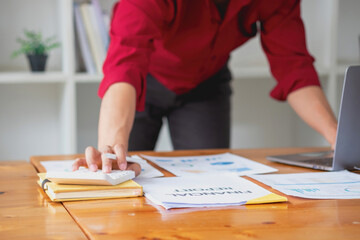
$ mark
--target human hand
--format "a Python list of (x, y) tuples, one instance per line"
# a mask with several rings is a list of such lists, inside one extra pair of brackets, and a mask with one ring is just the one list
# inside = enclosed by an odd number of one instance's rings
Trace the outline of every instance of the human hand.
[(330, 143), (331, 144), (331, 148), (333, 152), (335, 150), (335, 146), (336, 142)]
[[(137, 163), (126, 162), (126, 153), (125, 149), (123, 145), (116, 144), (115, 147), (107, 146), (100, 151), (95, 148), (90, 146), (86, 148), (85, 153), (85, 158), (77, 158), (73, 164), (73, 171), (78, 170), (80, 166), (88, 167), (90, 171), (97, 171), (98, 169), (102, 169), (104, 173), (110, 173), (112, 169), (129, 170), (134, 171), (136, 176), (140, 175), (141, 170), (141, 166)], [(108, 157), (105, 153), (112, 153), (116, 155), (116, 160)]]

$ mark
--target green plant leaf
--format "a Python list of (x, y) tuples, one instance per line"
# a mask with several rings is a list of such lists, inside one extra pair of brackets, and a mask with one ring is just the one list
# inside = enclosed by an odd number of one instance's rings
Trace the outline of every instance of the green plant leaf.
[(56, 36), (49, 37), (44, 40), (41, 32), (30, 31), (25, 29), (24, 32), (25, 38), (21, 38), (19, 37), (15, 40), (20, 44), (20, 48), (14, 51), (13, 52), (11, 56), (13, 58), (18, 56), (22, 54), (29, 55), (45, 55), (51, 50), (60, 46), (60, 43), (56, 40)]

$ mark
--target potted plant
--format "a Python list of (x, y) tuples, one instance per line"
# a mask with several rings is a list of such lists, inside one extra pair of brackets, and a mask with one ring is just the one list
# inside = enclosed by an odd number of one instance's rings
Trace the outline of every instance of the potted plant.
[(25, 38), (17, 38), (17, 42), (22, 46), (19, 49), (14, 51), (12, 55), (13, 58), (18, 56), (22, 54), (26, 55), (29, 61), (32, 72), (40, 71), (45, 71), (46, 62), (48, 55), (49, 51), (60, 46), (60, 44), (55, 37), (50, 37), (43, 40), (42, 34), (39, 32), (24, 30)]

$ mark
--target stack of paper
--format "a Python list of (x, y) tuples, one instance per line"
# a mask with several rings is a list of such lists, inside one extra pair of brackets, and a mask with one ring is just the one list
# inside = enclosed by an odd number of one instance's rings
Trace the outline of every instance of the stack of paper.
[(141, 156), (153, 162), (159, 166), (176, 175), (177, 176), (190, 176), (202, 174), (217, 173), (217, 174), (228, 173), (235, 173), (239, 176), (274, 172), (278, 171), (276, 169), (256, 162), (245, 158), (240, 156), (229, 153), (222, 154), (197, 156), (169, 157), (158, 157), (154, 156), (142, 155)]
[(280, 191), (285, 194), (304, 198), (321, 199), (356, 199), (360, 198), (360, 175), (346, 171), (341, 171), (337, 172), (304, 173), (288, 174), (278, 174), (250, 176), (253, 178), (270, 186), (275, 189)]
[(143, 188), (145, 195), (148, 199), (156, 204), (160, 205), (167, 209), (175, 208), (196, 207), (213, 207), (265, 203), (287, 201), (287, 198), (270, 192), (267, 190), (247, 180), (237, 176), (228, 174), (218, 175), (204, 175), (206, 174), (198, 176), (177, 177), (150, 179), (141, 179), (136, 181), (143, 186)]

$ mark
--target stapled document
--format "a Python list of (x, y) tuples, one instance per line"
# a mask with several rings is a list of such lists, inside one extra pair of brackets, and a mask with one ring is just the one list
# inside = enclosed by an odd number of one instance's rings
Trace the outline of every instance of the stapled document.
[(167, 209), (175, 208), (196, 207), (213, 207), (263, 203), (287, 201), (287, 198), (273, 193), (245, 179), (232, 174), (213, 175), (207, 174), (197, 176), (175, 177), (144, 179), (136, 180), (136, 182), (143, 186), (143, 189), (147, 198), (154, 203), (162, 206)]

